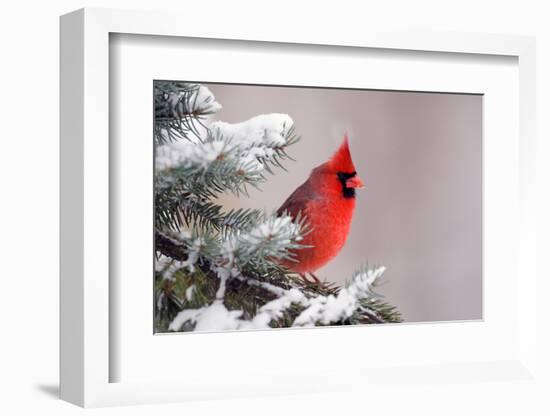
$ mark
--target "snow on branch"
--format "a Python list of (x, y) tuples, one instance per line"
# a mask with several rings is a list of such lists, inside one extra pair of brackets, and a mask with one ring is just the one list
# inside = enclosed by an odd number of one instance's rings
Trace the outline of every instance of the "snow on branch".
[(227, 156), (231, 149), (226, 142), (220, 141), (214, 141), (210, 142), (198, 144), (190, 142), (172, 142), (158, 146), (156, 150), (155, 165), (157, 171), (161, 171), (173, 168), (180, 167), (187, 168), (194, 167), (198, 170), (206, 171), (213, 162), (217, 160), (221, 160)]
[[(257, 222), (244, 229), (237, 229), (230, 233), (221, 235), (217, 239), (209, 233), (201, 233), (198, 229), (191, 233), (187, 231), (176, 232), (168, 231), (160, 234), (174, 246), (179, 247), (187, 260), (181, 263), (187, 266), (186, 261), (190, 261), (193, 265), (200, 255), (205, 256), (213, 263), (226, 264), (237, 264), (244, 265), (251, 261), (269, 258), (274, 259), (292, 259), (291, 250), (304, 247), (300, 242), (309, 229), (304, 217), (299, 216), (295, 219), (289, 216), (278, 217), (274, 215), (260, 215), (255, 212)], [(163, 256), (158, 261), (161, 265), (169, 257)]]
[(255, 147), (276, 148), (285, 146), (294, 124), (292, 118), (287, 114), (272, 113), (259, 115), (240, 123), (232, 124), (221, 121), (215, 121), (210, 126), (210, 130), (214, 136), (224, 136), (231, 137), (233, 142), (237, 144), (243, 150)]
[(289, 157), (284, 150), (290, 145), (299, 140), (294, 134), (294, 123), (291, 117), (287, 114), (272, 113), (259, 115), (241, 123), (232, 124), (221, 121), (213, 122), (210, 126), (210, 130), (213, 137), (226, 137), (230, 139), (232, 144), (236, 146), (241, 150), (239, 156), (243, 161), (243, 163), (250, 163), (256, 170), (261, 171), (266, 168), (271, 174), (270, 164), (277, 166), (282, 167), (279, 159), (283, 159)]
[(208, 88), (202, 85), (182, 82), (174, 82), (156, 81), (154, 90), (155, 112), (155, 138), (158, 144), (177, 141), (183, 139), (198, 142), (207, 132), (206, 122), (209, 116), (219, 111), (222, 107)]
[(262, 265), (268, 265), (275, 259), (293, 259), (291, 250), (301, 248), (300, 242), (307, 231), (307, 224), (299, 217), (295, 222), (290, 216), (280, 217), (272, 216), (265, 217), (247, 229), (240, 230), (215, 238), (209, 234), (202, 235), (196, 229), (193, 234), (186, 231), (182, 232), (164, 232), (164, 238), (169, 239), (172, 244), (182, 249), (186, 256), (184, 260), (175, 261), (166, 265), (165, 257), (161, 256), (157, 263), (157, 270), (166, 279), (171, 279), (177, 269), (185, 268), (192, 274), (195, 269), (195, 265), (201, 256), (209, 262), (211, 269), (221, 281), (216, 298), (221, 299), (224, 295), (226, 281), (231, 278), (242, 277), (241, 270), (253, 264), (257, 269), (261, 269)]
[(186, 322), (194, 325), (194, 331), (212, 331), (246, 329), (268, 329), (272, 321), (279, 319), (293, 305), (297, 305), (303, 309), (294, 320), (292, 326), (297, 327), (338, 324), (348, 319), (360, 309), (366, 309), (362, 304), (365, 300), (374, 300), (379, 297), (372, 292), (372, 288), (377, 279), (384, 273), (386, 267), (379, 267), (375, 269), (365, 269), (355, 274), (350, 283), (339, 291), (337, 295), (320, 295), (309, 297), (302, 291), (296, 288), (284, 289), (251, 279), (247, 279), (250, 284), (264, 287), (268, 290), (273, 289), (272, 293), (277, 294), (277, 298), (264, 304), (250, 320), (242, 319), (243, 311), (239, 310), (228, 310), (223, 303), (223, 299), (217, 299), (210, 305), (197, 309), (189, 309), (181, 311), (168, 326), (170, 331), (179, 331)]
[(155, 163), (155, 174), (158, 213), (162, 214), (161, 223), (164, 218), (177, 219), (176, 209), (180, 206), (183, 211), (187, 210), (191, 215), (193, 207), (183, 207), (180, 201), (183, 194), (187, 201), (192, 194), (203, 201), (215, 198), (222, 192), (230, 192), (238, 196), (248, 193), (248, 186), (256, 187), (266, 179), (264, 171), (272, 173), (273, 165), (283, 168), (281, 161), (289, 157), (286, 153), (286, 148), (297, 141), (298, 137), (294, 135), (293, 121), (288, 115), (276, 114), (268, 114), (255, 117), (245, 122), (233, 125), (220, 122), (213, 123), (214, 127), (204, 138), (197, 142), (187, 141), (166, 142), (156, 146)]
[(239, 124), (231, 124), (219, 121), (212, 123), (209, 128), (208, 136), (202, 138), (201, 142), (168, 142), (157, 147), (156, 158), (156, 171), (180, 167), (189, 168), (194, 166), (196, 170), (207, 171), (214, 163), (227, 163), (232, 161), (236, 171), (255, 172), (261, 172), (269, 162), (273, 162), (276, 158), (284, 156), (284, 149), (297, 139), (293, 134), (293, 122), (289, 115), (283, 114), (264, 114)]
[(223, 242), (221, 254), (223, 258), (231, 262), (237, 261), (242, 264), (245, 264), (256, 259), (274, 258), (279, 259), (292, 259), (291, 250), (303, 247), (300, 243), (306, 230), (305, 222), (295, 221), (289, 216), (279, 217), (271, 216), (246, 231), (232, 234)]
[(165, 280), (172, 280), (175, 272), (181, 269), (185, 268), (192, 273), (195, 271), (195, 265), (201, 256), (208, 258), (213, 256), (217, 248), (217, 243), (209, 233), (200, 234), (196, 231), (191, 232), (186, 231), (166, 233), (161, 236), (174, 246), (180, 248), (181, 252), (185, 254), (185, 259), (178, 260), (167, 257), (162, 251), (160, 256), (155, 262), (155, 271), (160, 273)]
[(344, 320), (352, 316), (355, 311), (361, 306), (359, 301), (377, 296), (372, 291), (372, 286), (377, 279), (386, 271), (384, 266), (373, 269), (369, 269), (361, 271), (354, 276), (350, 284), (340, 290), (337, 295), (319, 296), (308, 300), (306, 309), (294, 320), (293, 326), (314, 326), (317, 324), (328, 325), (332, 323)]
[(157, 89), (155, 94), (156, 114), (157, 119), (162, 118), (177, 118), (181, 119), (193, 116), (211, 114), (218, 111), (222, 108), (221, 104), (216, 101), (214, 95), (206, 86), (197, 84), (185, 83), (166, 83), (158, 82), (156, 85)]

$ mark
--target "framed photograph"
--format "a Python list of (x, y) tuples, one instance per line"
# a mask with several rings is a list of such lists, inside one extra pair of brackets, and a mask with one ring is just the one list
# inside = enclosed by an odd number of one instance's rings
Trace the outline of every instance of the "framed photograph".
[[(482, 320), (482, 94), (410, 92), (314, 87), (219, 84), (156, 80), (154, 84), (155, 114), (155, 333), (229, 330), (409, 322)], [(380, 287), (383, 273), (389, 280)], [(289, 114), (272, 112), (286, 108)], [(223, 115), (232, 122), (218, 120)]]
[(536, 329), (527, 316), (536, 316), (535, 221), (532, 188), (534, 176), (534, 40), (526, 37), (467, 34), (383, 33), (365, 31), (360, 38), (344, 34), (326, 40), (321, 27), (304, 34), (291, 30), (282, 34), (269, 25), (234, 35), (228, 22), (221, 20), (214, 30), (189, 21), (183, 30), (178, 16), (172, 14), (83, 9), (61, 17), (61, 397), (82, 407), (333, 391), (362, 388), (377, 390), (381, 381), (404, 384), (442, 382), (520, 381), (535, 378)]

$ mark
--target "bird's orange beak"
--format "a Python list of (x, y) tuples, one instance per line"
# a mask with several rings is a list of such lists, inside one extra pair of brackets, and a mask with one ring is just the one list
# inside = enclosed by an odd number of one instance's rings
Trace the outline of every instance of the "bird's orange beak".
[(351, 178), (346, 181), (346, 187), (351, 188), (355, 188), (360, 189), (365, 187), (364, 183), (363, 182), (359, 177), (357, 174), (356, 176), (355, 176)]

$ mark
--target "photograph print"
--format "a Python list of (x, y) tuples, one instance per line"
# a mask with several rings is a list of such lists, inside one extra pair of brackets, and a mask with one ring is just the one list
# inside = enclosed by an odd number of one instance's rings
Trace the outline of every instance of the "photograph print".
[(482, 320), (482, 95), (438, 92), (393, 91), (299, 86), (252, 85), (172, 80), (153, 81), (154, 119), (154, 314), (154, 333), (207, 332), (357, 325)]

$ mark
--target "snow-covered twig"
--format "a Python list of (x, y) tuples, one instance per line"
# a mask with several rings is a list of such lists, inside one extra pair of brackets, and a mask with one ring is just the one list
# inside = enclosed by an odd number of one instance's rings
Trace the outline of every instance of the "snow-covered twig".
[(273, 258), (278, 259), (287, 259), (292, 258), (290, 250), (294, 249), (301, 248), (300, 242), (305, 229), (305, 224), (294, 222), (290, 216), (278, 217), (274, 216), (270, 216), (248, 230), (230, 235), (223, 243), (222, 250), (222, 255), (231, 260), (236, 259), (241, 263), (246, 263), (252, 260), (257, 259)]
[(171, 142), (157, 146), (155, 160), (155, 170), (161, 171), (178, 167), (187, 168), (195, 166), (197, 170), (207, 170), (213, 162), (227, 156), (228, 152), (232, 149), (227, 150), (227, 143), (220, 141), (216, 141), (198, 144), (183, 141), (181, 142)]
[[(227, 280), (236, 277), (242, 276), (241, 270), (251, 264), (267, 263), (270, 259), (292, 258), (290, 250), (301, 247), (303, 223), (293, 222), (291, 217), (282, 217), (270, 216), (246, 230), (238, 230), (232, 234), (220, 236), (216, 239), (207, 235), (200, 235), (197, 231), (193, 234), (186, 232), (168, 232), (160, 234), (176, 247), (180, 247), (186, 255), (185, 259), (178, 261), (174, 260), (170, 266), (162, 269), (165, 277), (171, 279), (174, 272), (178, 269), (185, 268), (192, 274), (195, 269), (195, 264), (201, 255), (208, 261), (211, 269), (220, 280), (219, 287), (215, 299), (223, 299)], [(157, 265), (162, 261), (166, 257), (162, 256)]]
[(169, 142), (176, 142), (181, 139), (194, 142), (201, 141), (201, 137), (207, 133), (206, 123), (208, 118), (222, 108), (210, 90), (205, 86), (191, 83), (177, 82), (155, 81), (155, 137), (157, 144)]
[(375, 296), (371, 291), (373, 283), (386, 271), (384, 266), (373, 269), (369, 269), (361, 271), (354, 276), (350, 284), (340, 290), (336, 296), (332, 295), (326, 296), (318, 296), (307, 301), (307, 306), (294, 321), (293, 326), (314, 326), (318, 324), (328, 325), (332, 323), (344, 320), (350, 317), (360, 306), (360, 300)]
[(215, 163), (222, 164), (233, 163), (235, 172), (252, 173), (261, 173), (268, 163), (273, 162), (295, 138), (293, 134), (293, 121), (287, 114), (265, 114), (253, 118), (243, 123), (231, 124), (220, 121), (210, 124), (208, 136), (202, 137), (200, 142), (186, 141), (170, 142), (157, 146), (156, 152), (155, 165), (157, 172), (175, 168), (194, 168), (203, 172), (215, 168)]
[(218, 298), (210, 305), (199, 309), (185, 310), (179, 313), (171, 323), (168, 329), (178, 332), (185, 322), (189, 322), (194, 325), (194, 331), (210, 331), (248, 329), (264, 329), (269, 328), (272, 321), (279, 319), (294, 304), (304, 309), (294, 320), (291, 326), (298, 327), (337, 324), (349, 318), (361, 308), (361, 301), (378, 298), (372, 291), (372, 287), (375, 282), (385, 271), (385, 267), (377, 267), (379, 268), (362, 270), (354, 275), (350, 283), (339, 291), (337, 295), (320, 295), (308, 297), (298, 288), (284, 289), (249, 278), (249, 284), (260, 286), (276, 294), (277, 298), (260, 307), (254, 317), (249, 320), (242, 319), (243, 310), (228, 310), (224, 305), (222, 299)]

